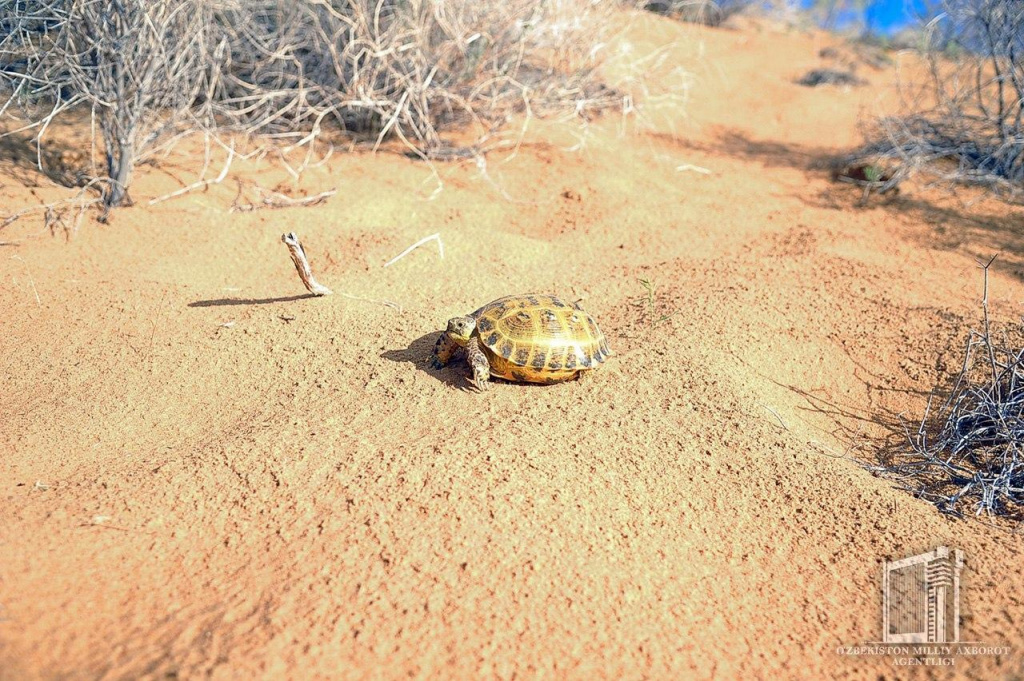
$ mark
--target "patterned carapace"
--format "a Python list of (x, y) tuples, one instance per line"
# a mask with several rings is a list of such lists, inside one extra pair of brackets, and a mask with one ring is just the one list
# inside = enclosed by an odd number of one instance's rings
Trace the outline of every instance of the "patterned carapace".
[(498, 299), (480, 308), (466, 317), (453, 319), (435, 346), (434, 359), (435, 366), (444, 366), (458, 347), (465, 347), (476, 379), (488, 380), (485, 373), (509, 380), (537, 383), (554, 383), (574, 378), (582, 371), (598, 367), (611, 354), (605, 338), (593, 318), (577, 304), (570, 304), (553, 295), (541, 294), (523, 294)]

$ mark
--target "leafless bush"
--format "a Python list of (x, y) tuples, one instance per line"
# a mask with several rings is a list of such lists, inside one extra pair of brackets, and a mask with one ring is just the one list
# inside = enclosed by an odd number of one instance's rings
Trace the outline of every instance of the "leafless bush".
[(1024, 519), (1024, 380), (1024, 327), (1014, 327), (998, 335), (991, 327), (988, 312), (988, 262), (985, 266), (984, 320), (982, 330), (971, 332), (966, 344), (962, 366), (938, 407), (930, 400), (916, 432), (906, 431), (909, 448), (872, 469), (896, 480), (907, 490), (934, 503), (945, 512), (961, 515), (965, 509), (976, 513)]
[(881, 118), (868, 131), (869, 142), (853, 156), (859, 160), (867, 159), (886, 170), (895, 183), (920, 172), (943, 182), (979, 184), (998, 191), (1015, 201), (1024, 197), (1024, 3), (1012, 0), (943, 0), (944, 13), (932, 22), (924, 81), (904, 86), (906, 114)]
[(226, 0), (217, 16), (228, 46), (228, 61), (217, 93), (219, 112), (249, 130), (300, 136), (330, 120), (346, 132), (371, 135), (379, 141), (394, 135), (422, 152), (442, 147), (440, 134), (447, 126), (469, 124), (485, 135), (506, 124), (511, 113), (526, 110), (530, 115), (561, 114), (583, 118), (621, 102), (621, 96), (602, 84), (596, 73), (614, 24), (608, 19), (609, 3), (598, 4), (575, 0), (515, 0), (499, 3), (470, 0)]
[(35, 127), (38, 146), (52, 121), (60, 114), (82, 105), (90, 110), (102, 133), (106, 163), (103, 202), (109, 208), (125, 202), (133, 168), (163, 133), (183, 120), (201, 113), (201, 103), (211, 84), (210, 23), (209, 3), (198, 0), (0, 0), (0, 84), (7, 92), (6, 100), (0, 99), (0, 115), (19, 104), (26, 121), (17, 131)]
[(598, 72), (621, 25), (620, 3), (579, 0), (514, 0), (498, 3), (469, 0), (41, 0), (0, 0), (0, 117), (18, 111), (24, 122), (7, 133), (35, 128), (38, 146), (54, 118), (75, 108), (91, 111), (102, 135), (106, 163), (103, 201), (108, 208), (125, 202), (133, 168), (160, 137), (183, 121), (213, 130), (255, 133), (301, 146), (331, 128), (380, 142), (395, 137), (426, 159), (449, 145), (440, 138), (445, 128), (468, 126), (478, 142), (508, 126), (513, 115), (566, 117), (583, 123), (610, 106), (630, 110), (634, 101), (603, 82)]

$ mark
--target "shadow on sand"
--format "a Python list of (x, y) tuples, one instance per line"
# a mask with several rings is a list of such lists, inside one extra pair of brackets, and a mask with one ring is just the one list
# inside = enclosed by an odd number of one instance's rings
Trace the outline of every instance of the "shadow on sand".
[(11, 175), (25, 187), (41, 187), (40, 176), (44, 176), (53, 182), (66, 187), (81, 187), (88, 183), (92, 174), (89, 161), (89, 156), (84, 149), (48, 138), (46, 143), (37, 148), (32, 135), (15, 135), (0, 138), (0, 162)]
[(261, 305), (287, 302), (318, 297), (311, 294), (302, 294), (298, 295), (269, 298), (261, 298), (257, 299), (247, 298), (226, 298), (196, 301), (188, 304), (189, 308), (200, 308), (226, 306), (253, 305)]
[[(471, 380), (472, 373), (464, 358), (464, 352), (459, 350), (447, 366), (439, 370), (432, 367), (431, 362), (434, 346), (441, 332), (437, 330), (426, 334), (410, 342), (407, 348), (389, 350), (382, 353), (379, 357), (394, 362), (411, 364), (414, 368), (447, 385), (475, 393), (476, 389)], [(540, 384), (528, 383), (515, 383), (492, 376), (490, 383), (522, 385), (528, 387), (544, 387)]]
[(441, 331), (437, 330), (423, 335), (410, 342), (407, 348), (387, 350), (380, 355), (381, 358), (398, 363), (408, 363), (418, 370), (447, 385), (465, 390), (472, 390), (473, 387), (469, 379), (468, 368), (462, 358), (460, 353), (445, 367), (439, 370), (432, 368), (431, 362), (434, 346)]

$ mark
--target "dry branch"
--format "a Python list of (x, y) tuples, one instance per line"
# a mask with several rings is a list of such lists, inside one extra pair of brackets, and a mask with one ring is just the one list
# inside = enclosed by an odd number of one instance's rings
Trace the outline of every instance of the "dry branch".
[(151, 206), (159, 203), (185, 194), (198, 189), (202, 189), (212, 185), (221, 183), (226, 177), (235, 155), (233, 144), (229, 150), (228, 157), (220, 173), (216, 178), (209, 180), (201, 180), (162, 196), (151, 199), (147, 204)]
[(84, 186), (78, 189), (72, 196), (47, 203), (28, 207), (5, 216), (0, 216), (0, 230), (28, 215), (43, 213), (44, 227), (54, 233), (60, 227), (68, 237), (72, 236), (80, 225), (88, 208), (103, 203), (101, 191), (104, 180), (94, 179)]
[(258, 203), (238, 203), (237, 198), (228, 212), (250, 212), (262, 209), (275, 209), (319, 205), (338, 192), (337, 189), (332, 189), (313, 195), (294, 198), (279, 193), (266, 191), (255, 185), (256, 192), (261, 196)]
[(309, 292), (316, 296), (332, 295), (332, 291), (328, 288), (320, 284), (314, 279), (310, 265), (296, 234), (293, 231), (282, 235), (282, 241), (287, 247), (294, 265), (303, 284)]

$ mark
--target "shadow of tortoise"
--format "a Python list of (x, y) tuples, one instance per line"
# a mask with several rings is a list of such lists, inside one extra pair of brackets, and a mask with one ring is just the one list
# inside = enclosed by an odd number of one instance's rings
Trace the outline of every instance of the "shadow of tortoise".
[(407, 348), (387, 350), (381, 354), (381, 358), (398, 363), (409, 363), (415, 368), (448, 385), (462, 389), (471, 389), (472, 387), (463, 359), (461, 350), (448, 365), (441, 369), (434, 369), (431, 364), (434, 347), (442, 331), (438, 330), (423, 335), (410, 342)]

